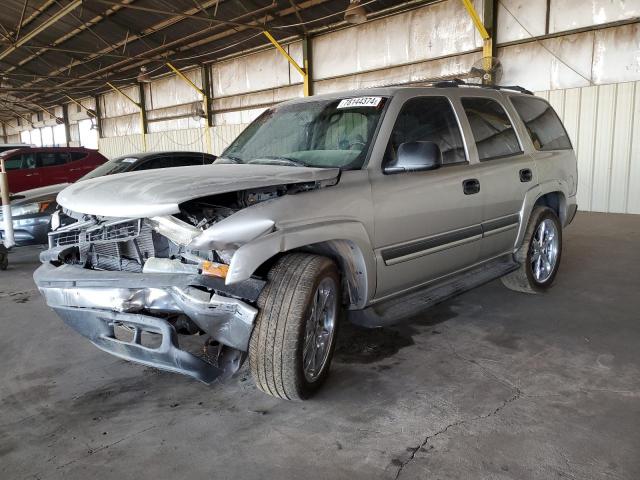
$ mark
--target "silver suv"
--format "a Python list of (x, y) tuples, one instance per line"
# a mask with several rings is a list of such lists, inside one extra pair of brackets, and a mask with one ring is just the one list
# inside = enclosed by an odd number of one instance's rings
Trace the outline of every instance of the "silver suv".
[[(266, 393), (285, 399), (306, 399), (323, 384), (329, 370), (342, 315), (359, 324), (375, 328), (397, 322), (451, 296), (498, 277), (511, 289), (535, 294), (549, 288), (559, 268), (563, 229), (576, 215), (577, 162), (563, 124), (547, 102), (518, 87), (484, 88), (448, 84), (426, 88), (396, 88), (376, 89), (298, 99), (268, 109), (245, 130), (213, 165), (128, 173), (79, 182), (59, 193), (58, 202), (77, 222), (54, 229), (34, 278), (47, 303), (71, 326), (99, 348), (124, 359), (187, 375), (207, 383), (227, 378), (238, 370), (247, 357), (257, 386)], [(205, 347), (192, 354), (185, 345), (193, 344), (194, 334), (206, 334)]]

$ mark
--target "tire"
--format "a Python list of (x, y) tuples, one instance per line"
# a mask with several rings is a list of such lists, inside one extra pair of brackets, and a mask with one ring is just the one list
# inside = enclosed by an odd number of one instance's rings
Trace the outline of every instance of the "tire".
[(6, 247), (2, 244), (0, 244), (0, 270), (6, 270), (8, 267), (8, 251)]
[[(527, 293), (541, 293), (548, 289), (552, 284), (558, 271), (561, 259), (562, 247), (562, 228), (559, 220), (554, 211), (547, 207), (537, 206), (532, 211), (522, 244), (515, 254), (515, 261), (521, 265), (517, 270), (501, 278), (503, 285), (512, 290)], [(553, 227), (552, 233), (556, 236), (552, 239), (549, 230), (543, 235), (547, 239), (546, 250), (541, 249), (539, 231), (543, 222), (547, 229)], [(550, 268), (545, 268), (550, 256), (554, 258), (553, 262), (549, 261)], [(555, 248), (555, 255), (551, 254)], [(538, 252), (549, 252), (542, 254)]]
[[(327, 378), (336, 341), (341, 302), (339, 273), (335, 263), (328, 258), (316, 255), (295, 253), (286, 255), (277, 261), (268, 274), (268, 282), (257, 301), (259, 311), (249, 344), (249, 360), (251, 372), (257, 387), (264, 392), (275, 397), (288, 400), (302, 400), (310, 397), (320, 388)], [(329, 292), (326, 302), (327, 306), (320, 311), (325, 315), (315, 321), (310, 320), (316, 298), (321, 299), (324, 292)], [(317, 370), (305, 367), (302, 360), (311, 360), (311, 350), (323, 360)], [(305, 337), (314, 341), (307, 346), (312, 350), (305, 349)], [(317, 331), (324, 341), (314, 336)]]

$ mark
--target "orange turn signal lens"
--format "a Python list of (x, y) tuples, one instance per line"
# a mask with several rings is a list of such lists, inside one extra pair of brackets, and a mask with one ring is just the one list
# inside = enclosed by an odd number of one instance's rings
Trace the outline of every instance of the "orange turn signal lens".
[(222, 278), (226, 278), (229, 268), (229, 266), (225, 264), (215, 263), (217, 262), (203, 261), (200, 266), (203, 275), (204, 275)]
[(43, 202), (39, 203), (39, 211), (40, 213), (44, 213), (48, 208), (50, 206), (51, 202)]

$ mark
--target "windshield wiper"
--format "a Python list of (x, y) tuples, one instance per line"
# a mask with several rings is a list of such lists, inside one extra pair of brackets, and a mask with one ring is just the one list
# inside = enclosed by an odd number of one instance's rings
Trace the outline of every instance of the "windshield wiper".
[(307, 164), (299, 160), (281, 156), (269, 156), (267, 157), (262, 157), (250, 160), (246, 163), (253, 164), (261, 164), (282, 165), (288, 163), (289, 165), (307, 167)]

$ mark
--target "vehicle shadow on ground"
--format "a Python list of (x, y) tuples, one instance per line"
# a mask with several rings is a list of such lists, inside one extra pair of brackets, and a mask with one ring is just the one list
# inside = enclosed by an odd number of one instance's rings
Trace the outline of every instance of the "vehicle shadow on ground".
[(398, 324), (392, 327), (370, 328), (361, 327), (345, 320), (341, 323), (333, 361), (346, 364), (368, 364), (378, 362), (394, 355), (404, 348), (414, 345), (414, 336), (429, 334), (436, 335), (440, 333), (435, 326), (458, 316), (454, 310), (452, 302), (444, 302)]

